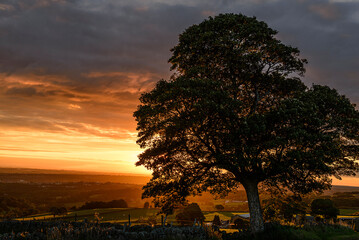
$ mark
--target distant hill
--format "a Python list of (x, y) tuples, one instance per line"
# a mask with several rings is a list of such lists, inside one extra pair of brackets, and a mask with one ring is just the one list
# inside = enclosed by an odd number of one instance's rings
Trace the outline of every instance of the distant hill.
[(0, 168), (0, 182), (9, 183), (24, 183), (31, 182), (36, 183), (75, 182), (98, 182), (102, 183), (107, 182), (120, 183), (135, 184), (144, 185), (150, 180), (150, 176), (146, 175), (111, 173), (78, 171), (58, 170), (35, 169), (17, 168)]
[(332, 194), (336, 192), (359, 192), (359, 187), (351, 186), (345, 186), (337, 185), (333, 185), (331, 190), (328, 190), (323, 193), (328, 194)]

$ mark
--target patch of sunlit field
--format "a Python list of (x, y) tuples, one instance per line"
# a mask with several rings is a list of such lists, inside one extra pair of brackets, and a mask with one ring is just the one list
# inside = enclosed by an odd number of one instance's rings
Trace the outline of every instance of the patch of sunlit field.
[(93, 215), (96, 213), (102, 214), (106, 214), (116, 212), (125, 212), (129, 211), (130, 208), (103, 208), (101, 209), (94, 209), (82, 210), (69, 212), (67, 216), (69, 217), (78, 215), (76, 216), (80, 217), (81, 216)]
[(227, 233), (234, 233), (240, 231), (237, 229), (221, 229), (221, 231), (225, 231)]
[(359, 216), (354, 216), (342, 215), (338, 215), (337, 218), (359, 218)]
[(206, 221), (213, 221), (215, 215), (218, 215), (221, 221), (222, 220), (230, 220), (232, 216), (237, 215), (243, 214), (247, 214), (247, 212), (233, 212), (221, 211), (217, 211), (215, 212), (204, 212), (205, 220)]
[(21, 218), (17, 218), (14, 220), (22, 220), (26, 221), (35, 220), (45, 220), (45, 221), (49, 220), (53, 218), (53, 214), (52, 216), (51, 213), (41, 213), (43, 214), (38, 214), (25, 217)]
[(348, 216), (349, 215), (353, 215), (353, 214), (358, 212), (359, 214), (359, 209), (339, 209), (340, 211), (340, 215)]

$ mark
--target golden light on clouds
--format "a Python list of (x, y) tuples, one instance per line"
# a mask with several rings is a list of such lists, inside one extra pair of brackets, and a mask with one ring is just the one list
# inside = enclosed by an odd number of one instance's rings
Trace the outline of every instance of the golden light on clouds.
[(80, 109), (81, 109), (81, 106), (80, 106), (76, 104), (70, 104), (69, 103), (68, 108), (73, 110)]
[(67, 169), (110, 172), (139, 173), (146, 174), (150, 173), (142, 167), (135, 167), (134, 164), (137, 160), (137, 156), (141, 151), (134, 142), (134, 139), (125, 139), (119, 140), (83, 134), (74, 134), (68, 135), (60, 133), (4, 131), (0, 137), (1, 146), (0, 151), (1, 167), (11, 167), (61, 169)]
[[(148, 89), (152, 83), (151, 77), (157, 77), (153, 74), (145, 73), (141, 74), (116, 72), (93, 72), (75, 84), (63, 75), (52, 75), (36, 73), (1, 75), (0, 106), (0, 129), (2, 133), (0, 137), (0, 166), (8, 167), (42, 168), (93, 171), (139, 173), (150, 173), (142, 167), (135, 167), (137, 156), (141, 151), (135, 142), (137, 133), (135, 129), (136, 124), (132, 116), (133, 112), (136, 108), (140, 94), (141, 83), (145, 83), (141, 88)], [(89, 82), (97, 83), (92, 86)]]

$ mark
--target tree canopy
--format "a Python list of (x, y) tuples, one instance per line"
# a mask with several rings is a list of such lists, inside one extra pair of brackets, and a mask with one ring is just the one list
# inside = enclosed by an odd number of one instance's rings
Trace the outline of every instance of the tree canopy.
[(333, 201), (329, 199), (316, 199), (312, 201), (311, 206), (311, 215), (315, 216), (320, 215), (321, 215), (326, 219), (336, 219), (339, 214), (339, 209), (335, 207)]
[(256, 18), (237, 14), (222, 14), (186, 29), (179, 37), (179, 43), (171, 50), (173, 55), (169, 60), (175, 73), (167, 80), (160, 80), (152, 91), (143, 94), (140, 99), (141, 103), (134, 115), (137, 122), (138, 138), (137, 142), (144, 150), (136, 164), (144, 166), (153, 171), (153, 177), (144, 188), (143, 197), (154, 197), (154, 203), (164, 209), (171, 209), (177, 205), (186, 203), (186, 196), (199, 194), (204, 191), (220, 194), (225, 194), (242, 184), (246, 190), (251, 217), (251, 227), (254, 232), (262, 231), (264, 227), (258, 192), (258, 185), (292, 191), (297, 194), (304, 194), (316, 190), (322, 190), (331, 186), (330, 176), (353, 175), (359, 166), (355, 161), (358, 156), (359, 113), (346, 97), (339, 95), (337, 91), (325, 86), (313, 85), (310, 89), (299, 80), (305, 71), (304, 65), (308, 61), (300, 58), (298, 49), (284, 44), (274, 36), (278, 33)]

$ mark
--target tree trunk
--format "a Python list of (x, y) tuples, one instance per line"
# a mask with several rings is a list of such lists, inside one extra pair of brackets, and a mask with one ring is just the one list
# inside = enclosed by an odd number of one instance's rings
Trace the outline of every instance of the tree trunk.
[(256, 182), (249, 181), (244, 184), (243, 185), (246, 191), (248, 202), (250, 214), (250, 222), (251, 230), (253, 233), (257, 233), (263, 231), (264, 231), (264, 224), (262, 212), (260, 202), (258, 191), (258, 183)]

